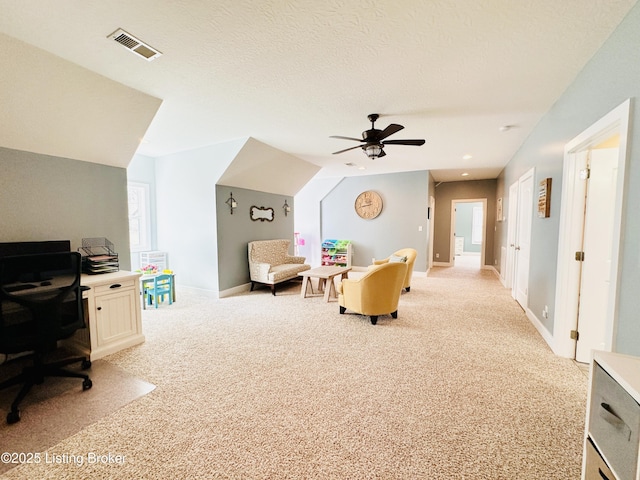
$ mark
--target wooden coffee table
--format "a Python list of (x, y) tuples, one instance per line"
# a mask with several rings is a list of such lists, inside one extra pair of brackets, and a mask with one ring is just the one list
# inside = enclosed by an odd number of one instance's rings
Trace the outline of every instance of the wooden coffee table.
[(329, 302), (330, 297), (337, 298), (334, 279), (336, 276), (341, 275), (342, 280), (343, 279), (347, 278), (347, 274), (351, 269), (351, 267), (329, 266), (322, 266), (301, 272), (299, 275), (303, 277), (301, 292), (301, 297), (306, 298), (308, 289), (311, 289), (311, 293), (314, 293), (311, 278), (318, 278), (318, 293), (324, 293), (324, 301)]

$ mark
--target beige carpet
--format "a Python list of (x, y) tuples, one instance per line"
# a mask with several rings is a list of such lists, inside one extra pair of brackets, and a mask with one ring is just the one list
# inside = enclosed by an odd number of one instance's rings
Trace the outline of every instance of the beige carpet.
[(493, 273), (458, 267), (434, 269), (429, 277), (415, 277), (410, 293), (402, 294), (398, 320), (382, 316), (375, 327), (366, 318), (353, 314), (339, 315), (337, 302), (325, 303), (321, 297), (300, 298), (298, 283), (273, 296), (265, 289), (216, 301), (180, 291), (176, 304), (142, 312), (147, 343), (105, 359), (134, 376), (158, 386), (155, 390), (92, 424), (49, 449), (47, 453), (88, 458), (89, 452), (112, 456), (112, 463), (22, 465), (5, 473), (5, 479), (129, 478), (321, 479), (579, 479), (580, 473), (587, 377), (572, 361), (554, 356)]
[[(17, 452), (28, 453), (42, 452), (126, 404), (153, 390), (154, 386), (131, 376), (118, 367), (102, 360), (96, 360), (87, 372), (92, 379), (93, 388), (82, 392), (82, 380), (62, 378), (48, 379), (41, 385), (34, 386), (29, 394), (20, 405), (21, 419), (18, 423), (11, 425), (6, 424), (5, 419), (19, 387), (4, 390), (0, 390), (0, 403), (2, 416), (0, 418), (0, 452)], [(0, 473), (12, 468), (15, 464), (0, 460)]]

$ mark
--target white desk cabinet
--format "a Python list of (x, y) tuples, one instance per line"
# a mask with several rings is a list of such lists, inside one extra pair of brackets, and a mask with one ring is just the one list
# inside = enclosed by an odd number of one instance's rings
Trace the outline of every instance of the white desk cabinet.
[(140, 290), (139, 282), (140, 274), (124, 271), (98, 275), (82, 275), (82, 285), (90, 289), (84, 293), (86, 314), (88, 318), (88, 328), (77, 331), (71, 341), (88, 355), (92, 361), (121, 350), (144, 342), (145, 338), (142, 332), (141, 317)]
[(582, 480), (640, 480), (640, 358), (612, 353), (596, 352), (591, 365), (589, 395), (588, 393)]

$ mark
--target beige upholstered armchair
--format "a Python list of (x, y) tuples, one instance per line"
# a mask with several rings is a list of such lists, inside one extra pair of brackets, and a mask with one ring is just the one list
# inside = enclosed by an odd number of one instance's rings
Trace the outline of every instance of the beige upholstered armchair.
[(418, 252), (412, 248), (405, 248), (395, 252), (389, 257), (385, 259), (375, 261), (373, 265), (379, 265), (391, 262), (398, 262), (402, 261), (406, 262), (407, 266), (406, 276), (403, 283), (403, 287), (408, 292), (410, 291), (411, 281), (415, 260)]
[(289, 239), (277, 239), (273, 240), (252, 241), (248, 243), (248, 258), (252, 292), (256, 283), (266, 284), (270, 286), (273, 295), (276, 295), (276, 285), (297, 277), (300, 272), (310, 269), (310, 265), (304, 263), (305, 257), (289, 255), (288, 251), (290, 243)]
[(361, 277), (357, 279), (344, 279), (338, 287), (339, 294), (338, 299), (340, 314), (344, 314), (347, 309), (360, 314), (370, 316), (370, 321), (374, 326), (377, 322), (378, 316), (390, 314), (393, 318), (397, 318), (398, 305), (408, 265), (404, 262), (394, 262), (372, 267)]

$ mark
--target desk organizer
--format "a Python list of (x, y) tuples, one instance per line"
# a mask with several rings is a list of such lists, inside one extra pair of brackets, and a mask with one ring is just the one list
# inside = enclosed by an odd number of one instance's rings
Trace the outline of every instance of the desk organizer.
[(115, 272), (119, 271), (119, 264), (118, 255), (112, 242), (103, 237), (96, 238), (82, 238), (82, 246), (78, 249), (82, 255), (82, 268), (83, 272), (91, 275), (109, 273)]

